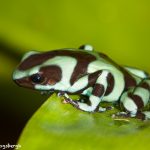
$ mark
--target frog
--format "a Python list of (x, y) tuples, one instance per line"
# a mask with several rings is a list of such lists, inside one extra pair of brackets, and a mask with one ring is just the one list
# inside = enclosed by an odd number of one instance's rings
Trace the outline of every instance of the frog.
[[(150, 119), (150, 111), (144, 109), (148, 106), (150, 99), (150, 75), (146, 72), (140, 69), (133, 67), (124, 66), (117, 63), (104, 53), (100, 52), (94, 50), (93, 46), (86, 44), (81, 46), (78, 48), (64, 48), (41, 52), (39, 51), (30, 51), (25, 53), (19, 64), (16, 68), (13, 73), (13, 79), (16, 84), (22, 87), (28, 88), (42, 92), (47, 93), (57, 93), (59, 97), (64, 97), (64, 103), (69, 104), (78, 109), (87, 112), (104, 112), (111, 109), (115, 106), (105, 107), (99, 105), (104, 102), (114, 104), (118, 104), (119, 108), (119, 112), (111, 116), (115, 117), (119, 117), (121, 116), (126, 117), (137, 118), (143, 120)], [(73, 94), (79, 95), (79, 99), (72, 99), (70, 95), (75, 95)]]

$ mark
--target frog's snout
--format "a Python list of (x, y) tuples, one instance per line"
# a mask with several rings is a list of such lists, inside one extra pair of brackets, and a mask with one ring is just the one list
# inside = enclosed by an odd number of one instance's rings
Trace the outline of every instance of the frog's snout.
[(14, 81), (17, 85), (21, 86), (25, 86), (24, 82), (20, 79), (14, 79)]

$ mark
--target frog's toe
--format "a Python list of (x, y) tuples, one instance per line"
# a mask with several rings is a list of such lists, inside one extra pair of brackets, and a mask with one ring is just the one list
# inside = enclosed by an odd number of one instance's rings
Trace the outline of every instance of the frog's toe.
[(117, 113), (112, 115), (112, 118), (129, 118), (130, 116), (128, 112), (117, 112)]

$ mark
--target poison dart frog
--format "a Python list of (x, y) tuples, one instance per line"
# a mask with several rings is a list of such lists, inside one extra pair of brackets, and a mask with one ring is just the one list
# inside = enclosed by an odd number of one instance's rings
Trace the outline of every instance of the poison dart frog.
[[(31, 51), (26, 53), (23, 57), (20, 64), (13, 73), (13, 80), (20, 86), (40, 91), (49, 92), (57, 92), (59, 96), (64, 96), (65, 102), (72, 105), (76, 108), (83, 111), (90, 112), (100, 112), (104, 111), (109, 110), (107, 106), (106, 108), (100, 106), (100, 102), (105, 102), (118, 103), (120, 107), (120, 112), (114, 115), (117, 116), (122, 116), (133, 117), (145, 120), (146, 119), (150, 119), (150, 111), (144, 111), (143, 109), (148, 105), (150, 98), (150, 77), (147, 73), (142, 70), (130, 67), (121, 66), (115, 62), (106, 55), (102, 53), (96, 52), (92, 49), (94, 48), (90, 45), (83, 45), (76, 49), (72, 48), (66, 48), (43, 52)], [(77, 94), (81, 96), (79, 100), (74, 100), (69, 97), (70, 94)], [(88, 97), (88, 99), (82, 99), (82, 95)]]

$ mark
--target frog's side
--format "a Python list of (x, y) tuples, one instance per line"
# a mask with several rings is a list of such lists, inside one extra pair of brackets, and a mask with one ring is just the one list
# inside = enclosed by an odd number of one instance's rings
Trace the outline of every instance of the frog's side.
[[(81, 110), (89, 112), (100, 111), (104, 111), (108, 109), (106, 108), (99, 107), (100, 102), (104, 101), (109, 102), (119, 102), (125, 112), (122, 112), (117, 115), (123, 115), (140, 118), (141, 119), (146, 119), (150, 118), (150, 112), (146, 111), (142, 112), (142, 109), (148, 104), (150, 97), (150, 79), (148, 74), (141, 70), (133, 68), (127, 67), (122, 67), (114, 62), (108, 57), (102, 53), (94, 52), (90, 45), (85, 45), (77, 49), (64, 49), (56, 50), (45, 52), (28, 52), (23, 58), (20, 64), (13, 74), (13, 78), (18, 85), (29, 88), (42, 91), (47, 91), (51, 92), (56, 91), (61, 95), (65, 97), (67, 103), (69, 103)], [(72, 99), (66, 94), (76, 94), (85, 95), (89, 97), (88, 102), (81, 99), (78, 101)]]

